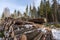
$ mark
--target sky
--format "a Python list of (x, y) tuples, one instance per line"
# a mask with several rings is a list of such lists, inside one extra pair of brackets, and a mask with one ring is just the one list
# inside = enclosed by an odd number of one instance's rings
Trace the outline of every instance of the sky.
[(6, 9), (8, 7), (9, 8), (11, 13), (13, 13), (16, 8), (17, 12), (18, 10), (22, 13), (25, 11), (27, 4), (28, 6), (33, 5), (33, 1), (34, 1), (35, 4), (34, 4), (36, 7), (36, 9), (39, 5), (41, 0), (4, 0), (0, 0), (0, 18), (5, 7)]
[(10, 13), (13, 13), (16, 8), (17, 12), (18, 10), (22, 13), (25, 12), (26, 6), (29, 5), (27, 6), (33, 5), (33, 1), (34, 1), (35, 4), (34, 4), (36, 8), (40, 5), (41, 0), (4, 0), (0, 0), (0, 18), (2, 14), (3, 11), (5, 7), (6, 9), (8, 7), (10, 9)]

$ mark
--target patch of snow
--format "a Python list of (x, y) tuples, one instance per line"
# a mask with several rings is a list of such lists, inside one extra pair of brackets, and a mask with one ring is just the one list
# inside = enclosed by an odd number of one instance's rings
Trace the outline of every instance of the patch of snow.
[(60, 40), (60, 30), (54, 29), (52, 29), (52, 32), (54, 39), (59, 40)]
[(0, 40), (3, 40), (3, 38), (0, 38)]
[(42, 28), (41, 31), (45, 33), (46, 33), (47, 29), (46, 31), (46, 28)]
[(25, 28), (32, 28), (33, 25), (27, 24), (23, 26), (27, 27)]

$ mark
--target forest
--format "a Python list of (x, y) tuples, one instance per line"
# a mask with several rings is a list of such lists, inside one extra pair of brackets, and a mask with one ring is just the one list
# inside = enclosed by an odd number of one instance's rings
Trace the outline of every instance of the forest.
[[(52, 2), (51, 2), (48, 0), (41, 0), (39, 7), (38, 6), (37, 10), (35, 6), (33, 2), (33, 7), (31, 7), (31, 4), (29, 8), (27, 4), (26, 9), (26, 10), (23, 14), (19, 11), (16, 11), (15, 9), (14, 13), (10, 14), (10, 17), (17, 18), (24, 18), (29, 19), (42, 18), (46, 18), (48, 24), (49, 23), (59, 23), (60, 21), (60, 4), (56, 1), (58, 0), (52, 0)], [(2, 17), (2, 18), (7, 17), (4, 15), (6, 15), (7, 11), (6, 12), (6, 13), (3, 12)], [(5, 8), (6, 10), (10, 8)], [(9, 14), (10, 13), (7, 14), (8, 16)], [(51, 5), (51, 3), (52, 3), (52, 4)], [(28, 9), (29, 9), (29, 10), (28, 11)]]

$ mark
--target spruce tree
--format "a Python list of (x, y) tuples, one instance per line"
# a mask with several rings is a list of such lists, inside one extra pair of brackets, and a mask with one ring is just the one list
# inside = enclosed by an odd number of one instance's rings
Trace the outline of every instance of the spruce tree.
[(32, 8), (31, 10), (31, 4), (29, 10), (29, 15), (32, 19), (32, 10), (31, 12)]
[(53, 13), (52, 11), (53, 15), (53, 20), (54, 18), (53, 22), (57, 23), (58, 22), (57, 17), (57, 0), (53, 0), (52, 9)]
[(41, 0), (40, 9), (40, 16), (43, 17), (44, 11), (44, 6), (43, 8), (44, 5), (42, 0)]
[(28, 6), (27, 4), (26, 10), (25, 14), (26, 12), (26, 18), (28, 15)]
[(37, 11), (35, 5), (33, 5), (33, 18), (37, 18)]
[(51, 11), (50, 6), (49, 0), (47, 0), (46, 3), (46, 15), (47, 23), (50, 19), (49, 15), (50, 17), (51, 13), (50, 9)]
[(18, 17), (22, 17), (22, 15), (20, 11), (17, 11), (17, 15)]
[(14, 10), (14, 18), (17, 18), (17, 13), (16, 12), (18, 11)]

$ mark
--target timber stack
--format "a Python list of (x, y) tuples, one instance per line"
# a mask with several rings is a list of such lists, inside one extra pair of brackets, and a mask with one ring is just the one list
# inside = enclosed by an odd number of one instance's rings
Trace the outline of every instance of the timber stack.
[[(45, 33), (43, 33), (41, 29), (40, 31), (40, 29), (35, 27), (37, 25), (34, 25), (34, 23), (26, 21), (22, 21), (21, 19), (16, 19), (8, 17), (9, 18), (4, 18), (6, 19), (2, 20), (2, 23), (0, 25), (1, 26), (0, 31), (3, 31), (4, 33), (3, 40), (44, 40), (42, 39), (44, 35), (45, 37), (45, 34), (48, 35)], [(46, 38), (46, 40), (50, 40), (48, 39), (51, 38), (50, 36)], [(52, 34), (47, 34), (49, 35), (50, 35)], [(1, 30), (2, 29), (4, 30)], [(50, 33), (51, 33), (51, 32), (50, 31)], [(51, 40), (52, 40), (53, 39), (51, 39)]]

